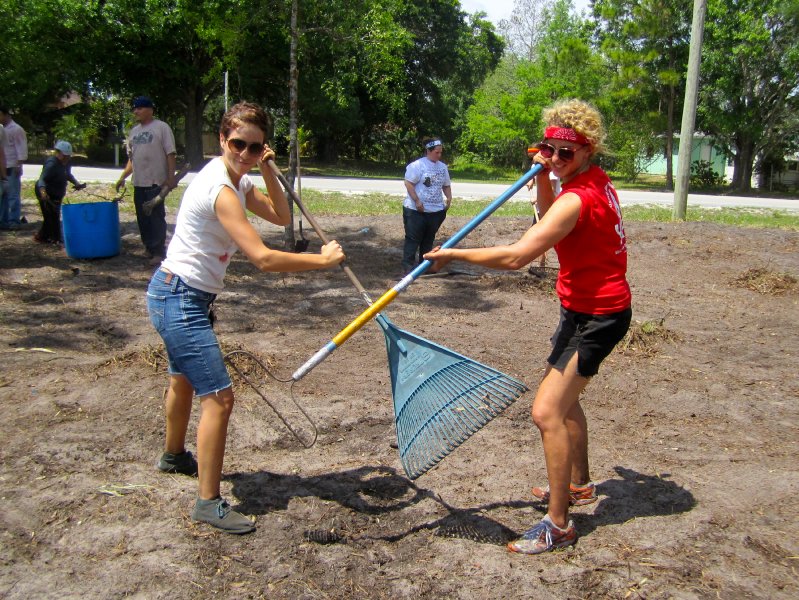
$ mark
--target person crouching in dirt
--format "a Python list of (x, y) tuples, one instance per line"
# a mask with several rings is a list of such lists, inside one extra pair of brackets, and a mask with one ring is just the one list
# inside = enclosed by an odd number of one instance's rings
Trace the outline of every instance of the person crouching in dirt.
[[(442, 266), (452, 260), (460, 260), (492, 268), (514, 270), (522, 267), (553, 246), (559, 258), (560, 268), (556, 289), (561, 303), (559, 323), (551, 340), (552, 349), (532, 407), (532, 417), (541, 434), (549, 484), (547, 488), (534, 487), (532, 493), (549, 505), (545, 518), (507, 546), (513, 552), (536, 554), (576, 543), (577, 533), (569, 515), (569, 505), (590, 504), (596, 500), (595, 485), (590, 481), (586, 419), (579, 402), (580, 395), (603, 361), (627, 332), (631, 319), (631, 292), (626, 278), (627, 252), (623, 221), (617, 194), (605, 172), (591, 163), (592, 157), (602, 150), (605, 133), (600, 114), (594, 107), (580, 100), (569, 100), (554, 104), (543, 112), (544, 138), (533, 160), (546, 168), (538, 174), (537, 201), (542, 219), (513, 244), (488, 248), (462, 249), (436, 249), (424, 256)], [(555, 197), (549, 182), (550, 169), (562, 180), (562, 193)]]
[[(267, 248), (247, 217), (245, 210), (281, 227), (290, 224), (291, 215), (283, 189), (266, 162), (274, 159), (274, 153), (265, 142), (269, 118), (259, 105), (243, 102), (231, 107), (222, 118), (219, 139), (222, 155), (210, 161), (196, 176), (186, 190), (181, 201), (174, 234), (168, 247), (166, 257), (151, 279), (147, 292), (147, 304), (151, 322), (163, 339), (168, 355), (170, 380), (166, 400), (166, 429), (165, 450), (157, 465), (161, 471), (199, 476), (199, 494), (191, 515), (193, 520), (207, 523), (227, 533), (242, 534), (255, 530), (252, 519), (233, 510), (219, 494), (228, 423), (234, 404), (234, 396), (220, 346), (212, 329), (211, 304), (224, 287), (223, 280), (233, 254), (240, 249), (255, 266), (266, 272), (293, 272), (330, 268), (342, 262), (345, 256), (336, 240), (323, 246), (319, 254), (299, 254)], [(194, 394), (199, 398), (201, 413), (197, 434), (197, 459), (184, 447)], [(247, 172), (257, 164), (266, 184), (267, 196), (255, 188)]]
[(35, 185), (35, 194), (38, 200), (42, 214), (43, 221), (39, 231), (32, 237), (36, 242), (57, 244), (62, 242), (61, 220), (60, 216), (62, 201), (66, 194), (67, 184), (71, 182), (76, 190), (84, 189), (86, 185), (79, 182), (71, 173), (70, 160), (73, 152), (72, 145), (68, 142), (61, 140), (54, 145), (55, 154), (47, 158), (43, 166), (41, 174)]

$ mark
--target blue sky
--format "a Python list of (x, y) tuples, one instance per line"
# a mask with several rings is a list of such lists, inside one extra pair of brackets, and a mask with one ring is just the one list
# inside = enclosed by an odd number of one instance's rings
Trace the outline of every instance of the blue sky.
[[(488, 14), (488, 20), (498, 25), (500, 20), (509, 18), (514, 6), (514, 0), (459, 0), (464, 11), (471, 13), (482, 11)], [(588, 0), (573, 0), (573, 4), (578, 11), (588, 8)]]

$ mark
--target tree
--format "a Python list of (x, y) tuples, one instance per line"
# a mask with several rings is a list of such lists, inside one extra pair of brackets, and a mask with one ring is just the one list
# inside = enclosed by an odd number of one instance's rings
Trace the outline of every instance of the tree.
[[(627, 127), (627, 131), (639, 133), (643, 130), (651, 132), (652, 137), (662, 133), (665, 139), (663, 151), (666, 161), (666, 186), (673, 189), (673, 142), (683, 89), (688, 52), (692, 3), (688, 0), (595, 0), (592, 11), (597, 19), (602, 49), (615, 68), (610, 90), (620, 107), (626, 108), (625, 120), (636, 123), (633, 128)], [(635, 151), (646, 151), (635, 140), (632, 135), (629, 140), (624, 140), (624, 146), (633, 145)]]
[(544, 0), (514, 0), (513, 10), (509, 19), (500, 21), (499, 30), (507, 44), (507, 51), (520, 59), (531, 61), (535, 60), (540, 50), (540, 40), (543, 34), (543, 19), (549, 3)]
[[(243, 38), (250, 22), (246, 4), (237, 0), (97, 0), (90, 2), (92, 10), (88, 18), (85, 34), (81, 39), (82, 59), (94, 68), (90, 80), (95, 88), (114, 94), (131, 96), (141, 94), (152, 96), (161, 116), (182, 116), (186, 160), (198, 166), (203, 160), (202, 136), (204, 111), (209, 101), (221, 93), (225, 66), (235, 63), (244, 46)], [(80, 0), (61, 0), (66, 3)]]
[(335, 161), (342, 148), (357, 146), (357, 138), (369, 118), (381, 120), (403, 105), (405, 100), (401, 93), (404, 76), (402, 60), (403, 49), (409, 42), (409, 35), (396, 23), (395, 16), (400, 4), (395, 0), (381, 0), (377, 2), (358, 0), (350, 2), (309, 0), (299, 4), (299, 19), (300, 25), (298, 45), (299, 81), (299, 112), (303, 128), (309, 130), (319, 159)]
[(43, 112), (62, 96), (73, 90), (85, 91), (87, 82), (85, 65), (75, 59), (71, 43), (85, 33), (85, 26), (89, 8), (84, 2), (61, 0), (5, 0), (4, 16), (0, 21), (0, 80), (2, 84), (2, 102), (35, 118)]
[(498, 166), (517, 166), (522, 159), (525, 145), (541, 138), (540, 122), (542, 109), (559, 98), (576, 97), (591, 100), (599, 99), (604, 80), (605, 70), (601, 57), (591, 46), (591, 28), (589, 22), (574, 14), (570, 0), (558, 0), (542, 13), (540, 34), (538, 46), (546, 51), (539, 52), (535, 60), (520, 59), (512, 54), (504, 57), (500, 65), (475, 94), (474, 104), (468, 109), (459, 144), (463, 149), (482, 155)]
[(749, 191), (756, 158), (779, 149), (786, 150), (799, 136), (799, 14), (796, 0), (766, 0), (760, 3), (749, 0), (709, 0), (703, 54), (698, 119), (702, 129), (711, 134), (732, 154), (734, 169), (732, 187), (741, 192)]

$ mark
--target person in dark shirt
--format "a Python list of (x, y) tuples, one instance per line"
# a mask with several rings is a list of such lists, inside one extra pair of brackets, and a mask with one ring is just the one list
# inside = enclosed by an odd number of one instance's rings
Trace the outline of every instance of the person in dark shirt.
[(34, 236), (34, 240), (41, 243), (62, 243), (62, 238), (60, 215), (61, 204), (66, 193), (68, 182), (71, 182), (76, 190), (84, 189), (87, 185), (79, 183), (71, 173), (70, 161), (72, 153), (72, 145), (65, 141), (59, 141), (54, 145), (55, 154), (45, 161), (40, 177), (35, 186), (35, 193), (41, 209), (43, 221), (39, 231)]

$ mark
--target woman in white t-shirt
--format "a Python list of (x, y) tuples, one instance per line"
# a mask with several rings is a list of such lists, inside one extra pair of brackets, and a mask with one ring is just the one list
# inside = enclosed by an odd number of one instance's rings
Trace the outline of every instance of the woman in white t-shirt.
[[(251, 519), (233, 510), (219, 493), (228, 423), (234, 403), (232, 386), (218, 341), (212, 329), (211, 304), (224, 287), (223, 280), (233, 254), (240, 249), (255, 266), (266, 272), (294, 272), (334, 267), (344, 260), (343, 250), (335, 240), (323, 246), (319, 254), (296, 254), (267, 248), (247, 217), (246, 210), (276, 225), (285, 226), (292, 221), (284, 190), (266, 162), (274, 159), (274, 152), (264, 143), (269, 119), (261, 107), (250, 103), (241, 103), (232, 107), (222, 118), (219, 138), (222, 155), (209, 162), (197, 175), (188, 187), (182, 199), (173, 236), (165, 259), (153, 276), (147, 291), (148, 310), (151, 321), (163, 339), (168, 355), (170, 380), (166, 401), (166, 429), (165, 450), (157, 466), (164, 472), (199, 475), (199, 493), (191, 517), (229, 533), (248, 533), (256, 529)], [(197, 460), (184, 447), (194, 394), (199, 397), (202, 410), (197, 433)], [(257, 164), (266, 183), (267, 195), (256, 189), (247, 174)]]

